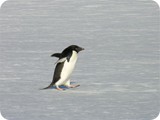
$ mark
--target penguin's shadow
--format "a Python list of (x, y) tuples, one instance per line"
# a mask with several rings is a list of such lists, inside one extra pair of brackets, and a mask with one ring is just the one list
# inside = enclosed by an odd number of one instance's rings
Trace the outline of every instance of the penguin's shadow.
[[(69, 89), (69, 88), (63, 85), (60, 85), (62, 86), (58, 86), (63, 89), (65, 89), (63, 90)], [(49, 89), (56, 89), (56, 86), (53, 86)]]
[[(58, 86), (63, 89), (65, 89), (63, 90), (69, 89), (69, 88), (63, 85), (60, 85), (62, 86)], [(53, 86), (49, 89), (56, 89), (56, 86)], [(71, 82), (71, 84), (74, 84), (76, 82)]]

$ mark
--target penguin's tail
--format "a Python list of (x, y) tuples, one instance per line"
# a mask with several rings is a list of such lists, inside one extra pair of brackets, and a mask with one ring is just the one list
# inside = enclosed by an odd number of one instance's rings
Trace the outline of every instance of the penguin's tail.
[(50, 85), (44, 88), (43, 88), (39, 90), (43, 90), (51, 88), (54, 84), (52, 82)]

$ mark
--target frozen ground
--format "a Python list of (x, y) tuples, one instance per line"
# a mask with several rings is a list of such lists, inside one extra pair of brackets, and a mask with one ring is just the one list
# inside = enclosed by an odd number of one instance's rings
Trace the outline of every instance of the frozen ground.
[[(150, 120), (156, 117), (159, 111), (159, 77), (159, 40), (158, 35), (159, 19), (158, 6), (153, 2), (149, 0), (26, 0), (11, 0), (3, 5), (0, 11), (0, 100), (0, 110), (5, 118), (9, 120)], [(61, 51), (70, 44), (78, 44), (86, 49), (79, 54), (79, 59), (75, 70), (72, 76), (73, 84), (80, 84), (80, 87), (73, 89), (68, 89), (63, 92), (54, 89), (44, 90), (43, 91), (38, 89), (45, 87), (51, 82), (54, 69), (54, 64), (57, 59), (49, 57), (52, 53)]]

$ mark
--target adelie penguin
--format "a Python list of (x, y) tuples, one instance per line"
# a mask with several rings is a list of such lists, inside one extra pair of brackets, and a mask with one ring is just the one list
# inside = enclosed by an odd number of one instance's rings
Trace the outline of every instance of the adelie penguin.
[(56, 63), (55, 71), (54, 72), (53, 79), (51, 83), (48, 87), (42, 89), (47, 89), (53, 87), (51, 86), (55, 86), (57, 90), (65, 90), (59, 87), (62, 85), (63, 85), (69, 88), (74, 88), (80, 86), (78, 85), (71, 85), (70, 81), (70, 77), (75, 67), (75, 65), (77, 61), (78, 57), (78, 53), (83, 50), (85, 49), (76, 45), (72, 45), (68, 47), (63, 50), (62, 53), (55, 53), (50, 56), (54, 57), (58, 57), (59, 59)]

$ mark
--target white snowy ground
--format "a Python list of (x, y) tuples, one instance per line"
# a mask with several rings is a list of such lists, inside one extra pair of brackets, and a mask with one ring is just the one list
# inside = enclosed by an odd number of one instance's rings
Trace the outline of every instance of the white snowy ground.
[[(158, 6), (153, 2), (149, 0), (100, 0), (27, 0), (11, 0), (3, 5), (0, 11), (0, 100), (0, 110), (5, 118), (9, 120), (150, 120), (156, 117), (159, 111), (159, 68), (159, 56), (158, 19), (159, 15)], [(73, 89), (68, 89), (62, 92), (54, 89), (40, 90), (39, 89), (47, 86), (52, 81), (52, 77), (54, 70), (54, 64), (57, 59), (49, 57), (53, 53), (61, 51), (70, 44), (76, 44), (85, 48), (85, 51), (80, 53), (76, 68), (72, 76), (73, 84), (80, 84), (80, 87)]]

